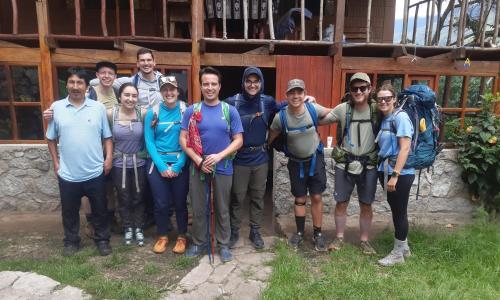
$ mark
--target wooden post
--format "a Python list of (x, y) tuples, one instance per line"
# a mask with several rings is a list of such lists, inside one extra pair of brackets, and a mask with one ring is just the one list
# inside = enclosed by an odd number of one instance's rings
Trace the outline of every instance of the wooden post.
[(442, 2), (441, 0), (437, 0), (437, 21), (436, 28), (435, 39), (432, 40), (435, 41), (435, 45), (439, 45), (440, 36), (441, 26), (440, 17), (441, 19), (442, 6)]
[(192, 24), (192, 46), (191, 57), (192, 63), (191, 70), (192, 96), (191, 102), (201, 101), (201, 92), (199, 78), (198, 79), (201, 64), (200, 61), (200, 50), (199, 41), (203, 36), (204, 19), (203, 0), (192, 0), (191, 8)]
[(164, 38), (168, 38), (168, 30), (167, 13), (167, 0), (162, 0), (162, 16), (163, 34)]
[(496, 45), (499, 28), (500, 16), (500, 0), (497, 0), (496, 3), (496, 9), (494, 25), (494, 30), (492, 42), (493, 45)]
[(18, 24), (19, 18), (18, 11), (17, 0), (11, 0), (12, 10), (12, 33), (14, 34), (18, 34)]
[(451, 7), (452, 7), (450, 13), (449, 26), (447, 40), (446, 45), (450, 45), (451, 44), (451, 40), (453, 24), (454, 15), (455, 7), (455, 0), (449, 0), (452, 2)]
[(108, 36), (108, 33), (106, 21), (106, 0), (101, 0), (101, 24), (103, 35), (104, 36)]
[[(367, 18), (366, 35), (366, 42), (369, 43), (370, 41), (370, 36), (371, 18), (371, 14), (372, 0), (368, 0), (367, 14)], [(408, 15), (408, 12), (405, 14)], [(406, 33), (405, 31), (405, 35), (406, 37)]]
[(431, 10), (430, 21), (428, 39), (427, 44), (430, 45), (432, 45), (433, 29), (434, 22), (435, 6), (434, 0), (432, 0), (428, 3), (431, 5)]
[(480, 8), (479, 25), (479, 33), (477, 37), (476, 38), (476, 43), (480, 43), (481, 37), (482, 37), (483, 21), (484, 16), (486, 7), (487, 5), (486, 6), (485, 0), (481, 0), (480, 3)]
[(116, 36), (120, 36), (121, 35), (121, 31), (120, 29), (121, 25), (120, 20), (120, 6), (119, 4), (120, 0), (115, 0), (115, 20), (116, 32)]
[(305, 40), (305, 0), (301, 0), (301, 33), (300, 38), (301, 40)]
[(344, 26), (345, 10), (345, 6), (346, 0), (337, 0), (337, 6), (335, 24), (335, 33), (334, 38), (335, 44), (338, 48), (336, 53), (333, 58), (332, 78), (333, 82), (332, 87), (332, 99), (340, 99), (342, 87), (341, 88), (342, 76), (342, 72), (341, 65), (342, 61), (343, 43)]
[(247, 40), (248, 38), (248, 0), (243, 0), (243, 8), (244, 26), (244, 39)]
[(75, 34), (78, 36), (82, 35), (81, 34), (81, 13), (80, 0), (74, 0), (75, 10)]
[(134, 4), (134, 0), (129, 0), (130, 10), (130, 17), (131, 35), (134, 36), (135, 36), (136, 32), (135, 31), (135, 15)]
[(222, 38), (225, 39), (227, 39), (227, 23), (226, 25), (227, 19), (226, 13), (227, 15), (227, 0), (223, 0), (223, 5), (222, 9), (223, 15), (223, 34)]
[(463, 26), (462, 31), (461, 42), (461, 46), (464, 46), (465, 38), (465, 28), (467, 23), (467, 19), (468, 13), (467, 14), (469, 4), (468, 1), (469, 0), (464, 0), (465, 4), (464, 13), (464, 21), (462, 25)]
[(462, 0), (461, 3), (458, 30), (457, 37), (457, 41), (456, 43), (457, 47), (463, 46), (462, 45), (462, 40), (464, 23), (465, 9), (465, 4), (467, 0)]
[(272, 0), (268, 0), (268, 22), (269, 26), (270, 38), (271, 40), (275, 40), (274, 28), (273, 19), (273, 4)]
[(419, 6), (421, 6), (417, 4), (415, 8), (415, 12), (413, 26), (412, 43), (415, 44), (416, 44), (416, 36), (418, 21), (417, 23), (418, 18)]
[[(42, 112), (49, 107), (53, 100), (54, 94), (53, 66), (51, 59), (51, 53), (46, 38), (49, 33), (50, 35), (49, 13), (47, 0), (36, 0), (36, 8), (38, 28), (40, 55), (40, 75), (39, 79), (40, 83), (40, 99)], [(46, 123), (44, 123), (45, 129), (46, 127)]]
[(405, 0), (404, 5), (403, 20), (403, 24), (401, 42), (402, 44), (406, 44), (407, 42), (407, 32), (408, 22), (409, 4), (409, 0)]
[(485, 34), (488, 16), (490, 11), (491, 1), (492, 0), (486, 0), (486, 3), (482, 2), (482, 6), (484, 4), (485, 7), (481, 11), (485, 10), (484, 11), (483, 15), (481, 18), (481, 22), (480, 43), (481, 47), (484, 47)]
[(429, 18), (430, 10), (430, 1), (431, 0), (427, 1), (426, 19), (425, 35), (424, 40), (424, 45), (428, 45), (427, 44), (429, 33), (429, 28), (430, 22)]
[(322, 41), (322, 36), (323, 16), (324, 12), (323, 8), (324, 4), (324, 0), (321, 0), (320, 3), (320, 7), (319, 24), (319, 33), (318, 31), (319, 37), (318, 41)]

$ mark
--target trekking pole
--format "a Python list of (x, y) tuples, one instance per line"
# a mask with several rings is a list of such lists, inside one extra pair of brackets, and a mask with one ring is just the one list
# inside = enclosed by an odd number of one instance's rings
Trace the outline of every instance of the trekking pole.
[(210, 221), (211, 233), (210, 237), (211, 257), (211, 264), (215, 263), (214, 262), (215, 246), (215, 222), (214, 201), (215, 180), (215, 173), (213, 173), (210, 180)]

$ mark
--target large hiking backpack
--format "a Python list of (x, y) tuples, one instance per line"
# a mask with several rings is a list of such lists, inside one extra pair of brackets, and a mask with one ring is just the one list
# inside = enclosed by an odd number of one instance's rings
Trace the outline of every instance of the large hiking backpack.
[[(401, 111), (405, 111), (408, 115), (412, 123), (414, 130), (414, 136), (412, 137), (411, 150), (406, 162), (405, 168), (414, 168), (418, 170), (431, 167), (442, 148), (439, 142), (439, 135), (441, 119), (441, 115), (436, 104), (436, 97), (434, 91), (426, 85), (413, 85), (406, 88), (399, 94), (398, 99), (399, 105), (394, 113), (395, 114)], [(391, 131), (396, 134), (396, 127), (394, 123), (391, 126)]]

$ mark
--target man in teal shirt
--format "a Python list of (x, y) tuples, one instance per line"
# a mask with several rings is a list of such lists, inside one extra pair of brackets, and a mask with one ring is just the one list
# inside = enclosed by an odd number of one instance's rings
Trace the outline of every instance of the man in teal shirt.
[[(79, 211), (81, 204), (81, 197), (88, 196), (91, 205), (92, 213), (95, 217), (95, 241), (100, 255), (107, 255), (111, 253), (109, 227), (107, 215), (107, 206), (105, 194), (105, 182), (104, 177), (112, 168), (112, 148), (111, 133), (107, 119), (105, 107), (102, 103), (86, 98), (85, 93), (88, 86), (87, 72), (80, 68), (71, 68), (66, 83), (68, 97), (52, 104), (53, 117), (48, 126), (46, 134), (50, 154), (54, 163), (54, 169), (59, 182), (62, 216), (64, 231), (64, 246), (63, 255), (70, 256), (80, 249), (79, 227), (80, 223)], [(103, 155), (103, 146), (106, 153), (106, 161)]]

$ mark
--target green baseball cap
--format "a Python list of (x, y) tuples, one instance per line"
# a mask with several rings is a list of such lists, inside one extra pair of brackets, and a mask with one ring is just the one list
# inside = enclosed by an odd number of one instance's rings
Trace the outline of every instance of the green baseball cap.
[(293, 89), (298, 88), (302, 90), (305, 90), (305, 84), (303, 80), (299, 79), (293, 79), (289, 81), (288, 82), (286, 92), (287, 93)]

